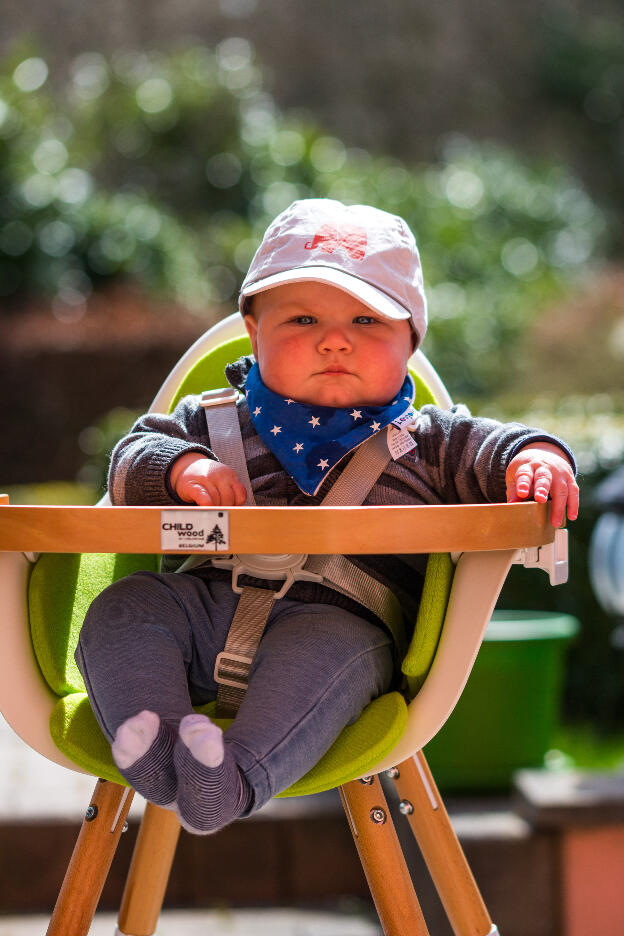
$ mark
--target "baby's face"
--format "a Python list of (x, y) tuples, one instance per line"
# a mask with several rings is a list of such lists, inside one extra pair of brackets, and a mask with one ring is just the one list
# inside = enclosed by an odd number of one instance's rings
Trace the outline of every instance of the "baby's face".
[(382, 405), (393, 400), (403, 383), (412, 346), (412, 333), (408, 320), (392, 320), (385, 318), (342, 290), (324, 283), (307, 282), (284, 284), (254, 296), (254, 313), (244, 318), (264, 383), (274, 392), (304, 403), (334, 407), (357, 405)]

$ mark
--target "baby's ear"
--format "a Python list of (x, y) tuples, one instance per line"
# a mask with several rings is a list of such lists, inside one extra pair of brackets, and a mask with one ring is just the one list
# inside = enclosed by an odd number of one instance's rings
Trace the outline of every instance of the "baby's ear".
[(410, 327), (411, 339), (411, 354), (414, 354), (419, 346), (419, 337), (413, 327)]
[(257, 359), (257, 337), (258, 323), (252, 312), (243, 316), (244, 323), (250, 338), (254, 355)]

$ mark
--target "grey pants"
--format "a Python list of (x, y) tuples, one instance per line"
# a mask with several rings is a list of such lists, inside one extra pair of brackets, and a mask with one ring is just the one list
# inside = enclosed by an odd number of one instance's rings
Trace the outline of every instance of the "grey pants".
[[(346, 725), (354, 721), (367, 704), (390, 687), (393, 676), (392, 645), (384, 630), (348, 611), (325, 604), (306, 604), (284, 598), (275, 602), (250, 673), (249, 687), (236, 717), (224, 739), (254, 792), (254, 811), (306, 773), (328, 749)], [(98, 596), (88, 610), (75, 654), (96, 716), (109, 741), (124, 721), (146, 708), (176, 724), (196, 706), (216, 699), (217, 686), (213, 678), (214, 661), (224, 645), (238, 599), (228, 583), (210, 580), (191, 574), (138, 572), (113, 584)]]

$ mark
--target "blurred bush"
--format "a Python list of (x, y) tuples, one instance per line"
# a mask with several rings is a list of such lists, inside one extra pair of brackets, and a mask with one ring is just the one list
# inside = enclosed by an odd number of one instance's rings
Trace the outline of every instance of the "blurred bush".
[(230, 37), (213, 49), (194, 44), (171, 53), (119, 52), (107, 59), (98, 53), (85, 53), (72, 62), (70, 81), (52, 91), (46, 61), (34, 50), (16, 52), (0, 74), (0, 286), (4, 308), (16, 307), (25, 294), (47, 294), (66, 304), (83, 302), (87, 293), (111, 278), (128, 277), (201, 311), (212, 304), (231, 302), (267, 223), (296, 197), (327, 196), (350, 202), (368, 202), (402, 215), (412, 227), (421, 248), (432, 321), (425, 348), (457, 396), (491, 394), (512, 381), (529, 325), (541, 308), (572, 285), (605, 248), (609, 236), (604, 217), (575, 178), (564, 167), (523, 163), (510, 151), (452, 135), (446, 139), (436, 166), (416, 166), (348, 147), (300, 114), (281, 113), (263, 87), (261, 66), (249, 41)]
[(41, 58), (32, 56), (0, 73), (0, 300), (7, 311), (27, 295), (55, 296), (63, 306), (81, 305), (93, 289), (112, 278), (134, 276), (154, 290), (164, 289), (181, 301), (192, 302), (200, 297), (206, 280), (195, 236), (145, 190), (122, 189), (109, 193), (94, 176), (97, 161), (87, 138), (74, 122), (79, 115), (68, 98), (57, 99), (47, 92), (47, 66)]

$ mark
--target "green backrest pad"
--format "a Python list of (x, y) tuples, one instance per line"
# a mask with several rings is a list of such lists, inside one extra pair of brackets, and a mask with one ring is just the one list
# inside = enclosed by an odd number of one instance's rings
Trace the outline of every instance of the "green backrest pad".
[[(74, 653), (83, 620), (90, 603), (107, 586), (121, 577), (142, 569), (158, 570), (159, 556), (96, 554), (44, 554), (35, 565), (29, 582), (29, 606), (32, 641), (43, 676), (54, 693), (60, 697), (51, 717), (50, 730), (55, 743), (71, 760), (94, 774), (118, 783), (125, 783), (114, 764), (109, 746), (96, 721), (87, 698), (83, 681), (74, 660)], [(360, 775), (389, 753), (403, 733), (407, 716), (406, 704), (401, 694), (393, 691), (377, 699), (367, 707), (355, 724), (347, 728), (315, 768), (283, 795), (301, 795), (328, 789)], [(453, 572), (449, 556), (430, 556), (416, 629), (402, 667), (412, 695), (419, 689), (433, 660), (444, 618)], [(250, 351), (249, 339), (239, 338), (216, 347), (195, 364), (174, 395), (170, 409), (185, 395), (224, 386), (224, 365)], [(424, 382), (415, 376), (417, 408), (435, 400)]]
[(31, 574), (29, 585), (29, 606), (31, 637), (39, 665), (46, 682), (56, 695), (63, 696), (75, 692), (85, 692), (85, 685), (74, 659), (74, 653), (84, 618), (91, 603), (103, 589), (118, 579), (141, 570), (158, 571), (159, 557), (155, 555), (87, 554), (45, 554), (38, 560)]

